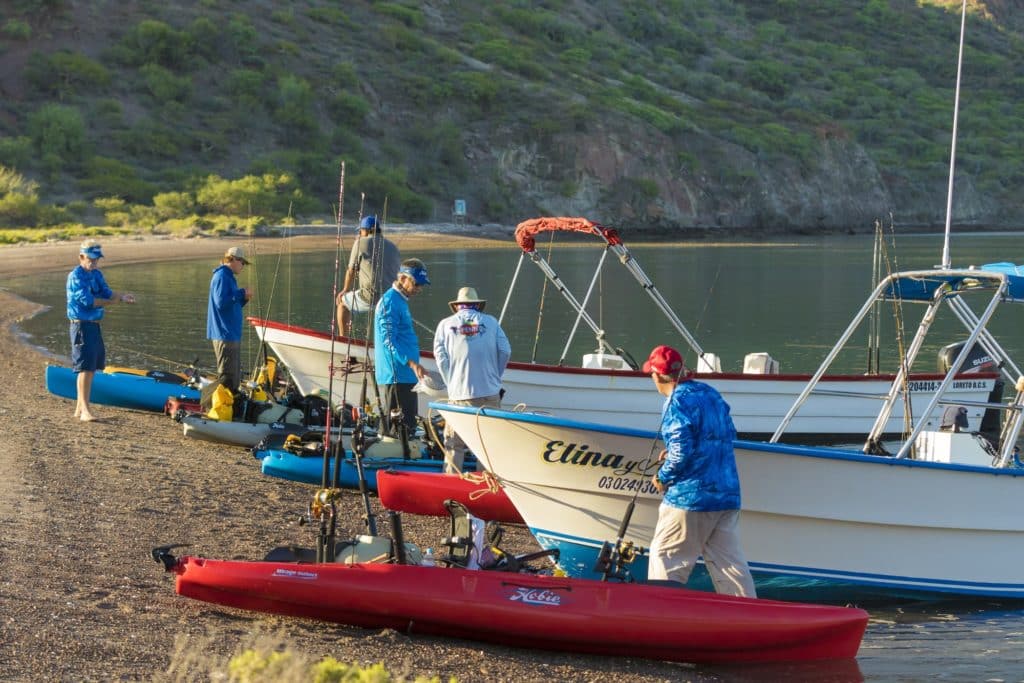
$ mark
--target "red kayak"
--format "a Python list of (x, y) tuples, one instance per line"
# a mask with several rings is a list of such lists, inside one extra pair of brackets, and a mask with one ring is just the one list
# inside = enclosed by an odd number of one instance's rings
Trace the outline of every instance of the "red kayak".
[(429, 516), (448, 516), (449, 512), (444, 505), (445, 499), (454, 499), (466, 507), (472, 515), (483, 520), (520, 524), (524, 523), (522, 518), (505, 493), (492, 478), (479, 475), (467, 479), (458, 475), (435, 472), (388, 471), (378, 471), (377, 482), (379, 499), (384, 507), (391, 510)]
[(167, 568), (176, 574), (176, 593), (225, 606), (372, 628), (391, 628), (405, 633), (440, 635), (529, 648), (700, 663), (757, 662), (855, 658), (869, 617), (862, 609), (732, 597), (683, 588), (493, 571), (391, 564), (296, 563), (229, 561), (183, 556)]

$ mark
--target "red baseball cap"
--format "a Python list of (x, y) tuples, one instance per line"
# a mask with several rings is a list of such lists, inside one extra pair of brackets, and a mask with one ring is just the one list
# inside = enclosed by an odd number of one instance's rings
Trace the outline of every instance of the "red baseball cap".
[(643, 365), (643, 372), (649, 374), (652, 372), (656, 372), (662, 375), (668, 375), (675, 376), (681, 374), (685, 369), (685, 364), (681, 355), (676, 349), (666, 345), (659, 345), (652, 350), (647, 360)]

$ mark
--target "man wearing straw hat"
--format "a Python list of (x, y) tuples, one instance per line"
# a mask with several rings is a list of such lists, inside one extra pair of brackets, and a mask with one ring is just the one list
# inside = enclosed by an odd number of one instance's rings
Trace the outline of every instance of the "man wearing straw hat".
[[(459, 290), (456, 299), (448, 302), (453, 314), (439, 322), (434, 337), (434, 354), (441, 375), (447, 387), (449, 401), (456, 405), (500, 408), (502, 376), (511, 355), (511, 348), (508, 338), (495, 317), (482, 311), (487, 301), (479, 298), (474, 288), (466, 286)], [(458, 473), (462, 470), (466, 450), (464, 442), (446, 425), (445, 429), (446, 471)]]
[(653, 349), (642, 370), (650, 375), (658, 392), (666, 397), (662, 416), (661, 437), (666, 447), (659, 455), (660, 466), (652, 478), (653, 486), (664, 495), (649, 551), (648, 579), (687, 582), (698, 556), (702, 555), (716, 592), (755, 598), (755, 591), (748, 564), (740, 546), (737, 528), (740, 511), (740, 486), (733, 445), (736, 434), (729, 407), (716, 389), (707, 384), (692, 380), (680, 353), (672, 347), (662, 345)]
[(242, 247), (235, 246), (227, 249), (220, 264), (213, 272), (210, 285), (208, 305), (207, 336), (212, 342), (216, 358), (218, 378), (221, 384), (235, 394), (238, 390), (241, 380), (241, 366), (242, 308), (251, 298), (252, 291), (238, 286), (236, 277), (249, 262)]

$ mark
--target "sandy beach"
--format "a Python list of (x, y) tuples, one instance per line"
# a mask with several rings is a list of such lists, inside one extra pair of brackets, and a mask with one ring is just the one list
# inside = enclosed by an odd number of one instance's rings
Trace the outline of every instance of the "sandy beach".
[[(151, 547), (174, 543), (192, 543), (187, 553), (219, 558), (261, 559), (270, 548), (286, 544), (313, 546), (314, 532), (297, 524), (313, 488), (263, 477), (249, 450), (184, 439), (180, 426), (166, 416), (96, 406), (101, 422), (81, 423), (72, 419), (73, 403), (47, 394), (43, 380), (47, 357), (19, 341), (14, 329), (20, 321), (39, 312), (40, 306), (3, 290), (0, 283), (0, 325), (9, 398), (0, 413), (0, 679), (8, 681), (210, 680), (209, 671), (258, 637), (272, 638), (315, 661), (329, 655), (343, 662), (384, 663), (395, 675), (455, 677), (460, 681), (531, 680), (595, 681), (724, 680), (713, 670), (637, 659), (578, 656), (273, 617), (223, 608), (175, 596), (172, 577), (148, 557)], [(105, 264), (209, 257), (213, 263), (229, 245), (253, 243), (245, 239), (143, 239), (104, 240)], [(0, 279), (40, 271), (69, 270), (76, 264), (76, 243), (0, 247)], [(464, 246), (509, 246), (509, 236), (457, 235), (410, 231), (400, 235), (402, 252)], [(407, 539), (429, 547), (447, 533), (447, 520), (408, 516), (402, 519)], [(364, 532), (361, 498), (354, 492), (343, 500), (341, 537)], [(325, 234), (289, 237), (291, 250), (332, 248), (336, 237)], [(511, 529), (513, 549), (533, 547), (525, 529)], [(749, 671), (735, 680), (766, 680)]]

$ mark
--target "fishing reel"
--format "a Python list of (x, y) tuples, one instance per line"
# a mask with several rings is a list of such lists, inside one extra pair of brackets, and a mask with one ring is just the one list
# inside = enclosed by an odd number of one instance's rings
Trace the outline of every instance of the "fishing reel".
[(600, 574), (603, 580), (615, 580), (626, 583), (630, 583), (634, 580), (628, 568), (642, 553), (642, 549), (636, 548), (633, 541), (619, 541), (614, 545), (610, 542), (604, 542), (599, 552), (593, 571)]
[(317, 490), (313, 499), (310, 503), (305, 514), (304, 513), (298, 520), (300, 527), (315, 521), (324, 522), (334, 517), (336, 509), (335, 504), (341, 497), (342, 493), (341, 489), (329, 488)]

